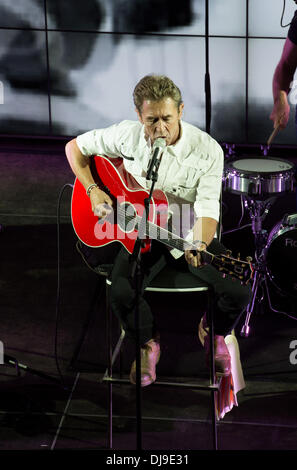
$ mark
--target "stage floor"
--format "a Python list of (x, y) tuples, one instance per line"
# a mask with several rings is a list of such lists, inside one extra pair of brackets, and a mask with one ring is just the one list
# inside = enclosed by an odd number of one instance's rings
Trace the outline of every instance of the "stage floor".
[[(103, 290), (99, 297), (94, 309), (90, 310), (91, 302), (101, 280), (83, 263), (75, 248), (76, 240), (69, 217), (71, 189), (67, 188), (62, 198), (60, 236), (60, 300), (57, 312), (57, 234), (56, 215), (58, 196), (64, 184), (74, 182), (63, 152), (63, 147), (58, 145), (54, 148), (32, 151), (3, 149), (0, 153), (1, 167), (0, 185), (2, 196), (0, 203), (0, 222), (3, 226), (0, 236), (1, 268), (1, 339), (5, 354), (28, 366), (29, 370), (20, 369), (19, 375), (14, 367), (5, 364), (0, 366), (0, 450), (107, 449), (107, 384), (101, 383), (106, 357), (104, 302)], [(219, 422), (219, 450), (297, 450), (297, 414), (296, 410), (297, 366), (292, 342), (297, 343), (297, 321), (283, 314), (272, 312), (265, 299), (250, 320), (251, 332), (249, 338), (242, 338), (239, 334), (241, 323), (237, 332), (246, 387), (238, 395), (238, 405)], [(143, 389), (143, 448), (149, 450), (207, 450), (212, 448), (209, 393), (200, 391), (161, 389), (153, 385)], [(203, 350), (197, 338), (197, 329), (202, 310), (192, 295), (185, 301), (176, 297), (153, 297), (151, 301), (160, 318), (162, 354), (158, 368), (158, 379), (208, 379)], [(135, 392), (133, 385), (114, 385), (114, 449), (131, 450), (136, 448)], [(245, 255), (253, 251), (253, 238), (249, 227), (238, 232), (223, 236), (223, 242)], [(224, 230), (233, 229), (240, 217), (240, 205), (233, 195), (224, 195)], [(284, 211), (295, 212), (295, 195), (290, 195), (277, 202), (266, 223), (271, 227), (281, 218)], [(272, 299), (276, 307), (292, 312), (295, 303), (270, 286)], [(124, 374), (128, 373), (133, 353), (128, 345), (123, 362)], [(64, 385), (34, 373), (38, 371), (60, 381), (60, 375), (57, 369), (56, 354)]]

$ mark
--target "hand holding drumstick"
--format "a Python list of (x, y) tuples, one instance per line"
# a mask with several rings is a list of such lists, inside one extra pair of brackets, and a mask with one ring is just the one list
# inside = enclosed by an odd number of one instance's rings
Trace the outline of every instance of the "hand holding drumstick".
[(277, 99), (274, 104), (273, 110), (272, 111), (270, 117), (274, 124), (274, 129), (267, 142), (267, 146), (269, 146), (276, 135), (280, 129), (284, 129), (287, 125), (289, 118), (290, 111), (290, 107), (288, 103), (287, 95), (285, 91), (281, 90)]
[(281, 127), (280, 122), (275, 128), (271, 134), (267, 142), (267, 145), (269, 148), (274, 138), (280, 129)]

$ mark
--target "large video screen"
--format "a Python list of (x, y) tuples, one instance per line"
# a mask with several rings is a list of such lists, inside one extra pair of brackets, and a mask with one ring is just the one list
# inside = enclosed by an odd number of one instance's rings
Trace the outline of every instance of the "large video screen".
[[(0, 0), (0, 134), (74, 136), (91, 129), (107, 126), (125, 119), (136, 119), (132, 98), (133, 89), (140, 78), (149, 73), (157, 73), (169, 75), (181, 89), (185, 106), (184, 119), (205, 130), (205, 99), (204, 82), (206, 67), (205, 15), (205, 0), (87, 0), (81, 1), (53, 0)], [(287, 2), (283, 17), (284, 28), (280, 24), (283, 2), (278, 0), (210, 0), (209, 5), (209, 66), (211, 85), (211, 134), (220, 142), (249, 143), (265, 143), (272, 130), (272, 123), (269, 118), (272, 107), (272, 76), (281, 54), (288, 28), (296, 7), (293, 1)], [(289, 126), (275, 138), (275, 143), (296, 144), (293, 106)]]

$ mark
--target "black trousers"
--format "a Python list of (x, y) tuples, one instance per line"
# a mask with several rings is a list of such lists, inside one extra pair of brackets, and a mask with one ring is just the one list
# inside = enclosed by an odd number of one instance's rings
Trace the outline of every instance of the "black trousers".
[[(151, 251), (142, 255), (141, 262), (143, 277), (143, 285), (139, 305), (140, 340), (142, 345), (154, 336), (157, 329), (151, 309), (143, 294), (145, 288), (151, 281), (168, 263), (174, 265), (178, 268), (189, 269), (192, 274), (212, 287), (216, 300), (214, 316), (214, 330), (215, 334), (224, 336), (231, 332), (251, 299), (251, 288), (247, 285), (243, 285), (238, 281), (228, 277), (223, 278), (222, 274), (212, 265), (206, 265), (199, 268), (195, 268), (187, 263), (184, 256), (175, 261), (165, 245), (153, 240)], [(122, 323), (127, 335), (135, 339), (135, 291), (131, 277), (131, 256), (123, 247), (118, 254), (115, 260), (111, 278), (112, 282), (111, 291), (111, 306), (113, 311)], [(215, 238), (208, 248), (211, 253), (216, 254), (225, 253), (227, 249)]]

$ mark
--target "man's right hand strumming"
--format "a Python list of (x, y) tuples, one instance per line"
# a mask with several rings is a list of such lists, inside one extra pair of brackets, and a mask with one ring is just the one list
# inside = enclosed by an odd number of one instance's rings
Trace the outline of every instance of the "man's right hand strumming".
[(110, 197), (103, 191), (96, 187), (95, 187), (91, 190), (90, 195), (90, 199), (93, 213), (100, 219), (102, 219), (108, 215), (112, 212), (112, 207), (113, 203)]

